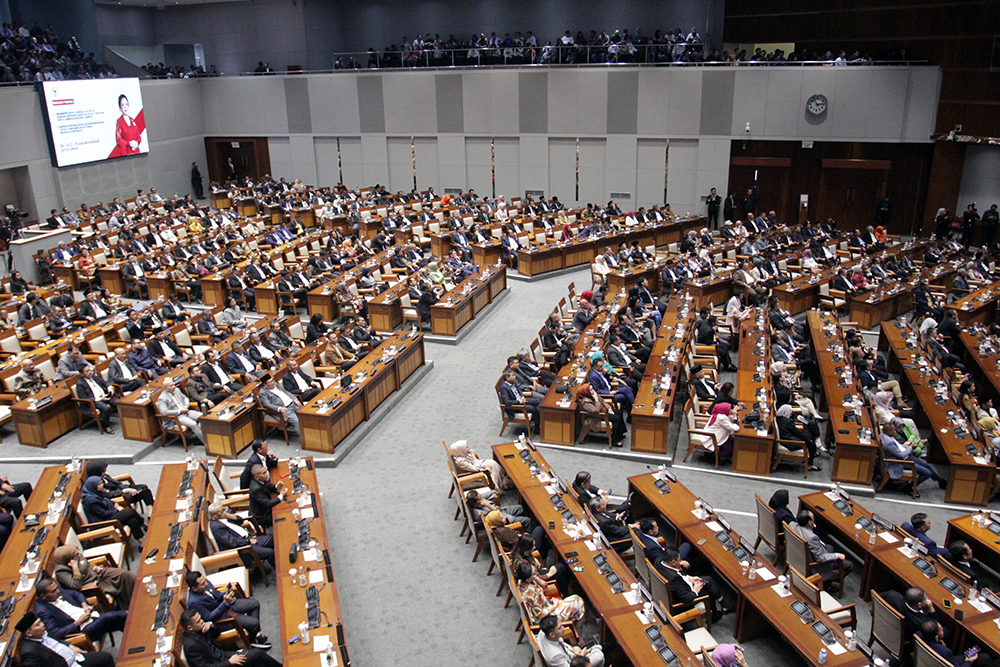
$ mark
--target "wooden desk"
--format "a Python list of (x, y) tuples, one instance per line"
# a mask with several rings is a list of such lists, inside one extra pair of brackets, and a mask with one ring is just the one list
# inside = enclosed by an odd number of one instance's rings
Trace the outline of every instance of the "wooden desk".
[(664, 661), (654, 649), (645, 632), (647, 628), (656, 626), (660, 631), (661, 635), (674, 654), (680, 659), (675, 665), (696, 665), (701, 659), (687, 645), (684, 639), (668, 624), (661, 624), (657, 617), (652, 624), (645, 624), (634, 611), (628, 610), (601, 616), (604, 626), (617, 640), (619, 646), (633, 667), (663, 667)]
[[(981, 346), (981, 337), (986, 336), (986, 331), (974, 332), (966, 329), (960, 336), (966, 352), (964, 361), (967, 368), (975, 377), (977, 387), (993, 399), (994, 405), (1000, 404), (1000, 353), (985, 354)], [(994, 344), (993, 349), (1000, 349), (1000, 345)]]
[(697, 310), (710, 305), (724, 305), (732, 295), (733, 285), (731, 277), (732, 271), (721, 271), (711, 278), (702, 278), (686, 282), (684, 286), (686, 291), (691, 295)]
[[(191, 509), (178, 542), (179, 552), (171, 559), (166, 556), (171, 530), (181, 517), (176, 508), (179, 501), (178, 492), (187, 468), (185, 463), (163, 465), (155, 502), (150, 511), (150, 520), (136, 574), (136, 586), (120, 645), (133, 650), (140, 648), (137, 652), (127, 655), (127, 663), (123, 663), (124, 653), (119, 660), (119, 664), (149, 665), (156, 656), (156, 634), (152, 627), (160, 593), (167, 585), (170, 575), (170, 560), (186, 562), (189, 552), (206, 553), (200, 548), (202, 524), (206, 518), (200, 515), (196, 522), (193, 515), (200, 504), (202, 515), (207, 514), (208, 472), (200, 465), (191, 472)], [(167, 626), (168, 635), (173, 637), (173, 653), (176, 660), (181, 654), (181, 640), (183, 629), (178, 621), (186, 606), (187, 587), (183, 580), (185, 569), (181, 568), (175, 578), (176, 584), (171, 608), (175, 624)], [(150, 576), (157, 587), (157, 593), (154, 597), (147, 593), (143, 579)], [(147, 562), (143, 557), (155, 549), (159, 549), (152, 562)]]
[[(56, 439), (78, 427), (80, 418), (78, 409), (73, 401), (71, 392), (62, 385), (47, 388), (27, 399), (15, 403), (10, 406), (20, 445), (45, 448)], [(45, 406), (30, 408), (30, 400), (39, 401), (49, 397), (53, 399)]]
[(976, 559), (995, 571), (1000, 570), (1000, 545), (996, 544), (999, 537), (989, 529), (993, 522), (987, 516), (984, 527), (973, 526), (972, 514), (967, 514), (960, 517), (949, 520), (944, 545), (948, 545), (957, 540), (965, 540), (972, 548)]
[[(339, 646), (336, 627), (342, 625), (343, 618), (332, 565), (324, 562), (331, 557), (321, 499), (318, 495), (320, 486), (310, 457), (299, 461), (306, 463), (297, 469), (308, 503), (299, 511), (314, 514), (309, 525), (311, 539), (316, 541), (315, 548), (322, 554), (319, 561), (313, 560), (307, 550), (300, 550), (295, 565), (288, 562), (288, 555), (292, 544), (298, 542), (298, 528), (293, 512), (298, 507), (290, 476), (283, 480), (289, 491), (288, 502), (281, 503), (272, 509), (274, 524), (273, 534), (276, 563), (277, 598), (281, 601), (280, 617), (281, 651), (283, 665), (322, 666), (321, 654), (314, 652), (314, 643), (318, 637), (326, 637)], [(308, 577), (320, 576), (312, 585), (317, 588), (321, 618), (320, 626), (309, 631), (310, 643), (288, 644), (289, 639), (299, 634), (298, 625), (307, 621), (306, 592), (290, 576), (290, 568), (307, 569)], [(271, 473), (272, 481), (276, 482), (290, 472), (289, 461), (283, 459)]]
[(480, 267), (497, 264), (502, 256), (502, 244), (498, 241), (479, 244), (472, 244), (473, 263)]
[(455, 336), (462, 327), (474, 318), (476, 314), (492, 301), (495, 295), (506, 289), (506, 266), (485, 267), (456, 285), (435, 304), (431, 306), (431, 322), (432, 332), (437, 335)]
[(900, 281), (891, 285), (888, 289), (881, 287), (856, 295), (851, 300), (851, 320), (857, 322), (861, 329), (873, 329), (881, 322), (893, 319), (913, 308), (913, 292), (923, 279), (932, 284), (948, 284), (962, 263), (958, 260), (928, 267), (904, 282)]
[(871, 522), (872, 513), (854, 499), (848, 502), (853, 514), (847, 515), (834, 506), (835, 500), (830, 496), (831, 492), (816, 492), (799, 496), (799, 508), (812, 510), (817, 524), (823, 527), (827, 533), (833, 535), (854, 554), (863, 560), (860, 591), (864, 600), (870, 600), (871, 577), (874, 566), (875, 554), (887, 549), (896, 549), (904, 545), (904, 540), (907, 536), (898, 529), (890, 532), (879, 531), (874, 545), (870, 544), (870, 534), (865, 531), (857, 534), (853, 528), (862, 516)]
[(119, 264), (109, 264), (104, 266), (99, 267), (98, 272), (101, 279), (101, 283), (103, 287), (107, 288), (110, 294), (121, 295), (125, 295), (125, 285)]
[(861, 423), (845, 421), (845, 416), (850, 410), (843, 405), (844, 394), (861, 396), (856, 382), (842, 388), (839, 383), (844, 369), (850, 365), (838, 319), (829, 313), (814, 311), (807, 314), (807, 323), (812, 340), (815, 359), (820, 369), (829, 416), (827, 424), (827, 435), (832, 436), (837, 444), (831, 475), (831, 481), (864, 485), (871, 485), (877, 461), (878, 442), (862, 442), (859, 436), (860, 428), (873, 428), (868, 410), (860, 409), (854, 411)]
[(225, 305), (228, 289), (227, 277), (228, 271), (224, 272), (216, 272), (202, 278), (201, 283), (204, 305), (212, 307), (219, 305)]
[(563, 248), (555, 244), (550, 244), (541, 246), (535, 245), (519, 249), (517, 253), (518, 260), (517, 269), (519, 274), (528, 277), (565, 268), (563, 254)]
[(993, 320), (996, 309), (997, 300), (1000, 299), (1000, 281), (995, 281), (945, 306), (954, 312), (958, 321), (964, 326), (968, 326), (973, 323), (987, 324)]
[(938, 403), (936, 391), (930, 386), (931, 381), (947, 384), (946, 380), (930, 375), (922, 376), (916, 360), (919, 350), (907, 337), (912, 333), (907, 326), (901, 327), (897, 321), (881, 326), (879, 348), (890, 351), (889, 369), (901, 369), (900, 382), (901, 388), (906, 395), (917, 397), (921, 409), (916, 411), (914, 417), (918, 424), (932, 426), (932, 437), (928, 444), (928, 460), (937, 463), (945, 463), (949, 465), (945, 502), (986, 506), (991, 497), (993, 481), (996, 473), (996, 465), (990, 461), (979, 463), (965, 450), (968, 444), (978, 445), (969, 433), (960, 439), (955, 436), (954, 428), (948, 417), (948, 411), (961, 415), (961, 410), (951, 401), (949, 388), (942, 402)]
[(748, 320), (742, 324), (745, 328), (754, 327), (753, 332), (747, 336), (753, 338), (753, 344), (744, 344), (739, 356), (739, 368), (737, 375), (736, 398), (746, 406), (748, 413), (754, 410), (754, 405), (759, 403), (761, 420), (755, 430), (742, 424), (734, 436), (732, 472), (762, 476), (769, 476), (774, 451), (776, 427), (772, 428), (771, 413), (765, 413), (763, 409), (776, 410), (775, 406), (770, 404), (771, 381), (770, 366), (771, 362), (770, 341), (766, 334), (766, 312), (757, 308), (752, 321)]
[(146, 275), (149, 300), (162, 300), (166, 301), (174, 291), (173, 282), (168, 273), (164, 272), (159, 272), (155, 273), (150, 273)]
[[(297, 411), (301, 431), (300, 436), (303, 449), (331, 454), (335, 451), (335, 447), (361, 423), (370, 419), (372, 412), (418, 368), (425, 362), (423, 334), (417, 333), (413, 339), (410, 332), (397, 332), (386, 339), (349, 370), (356, 379), (363, 371), (366, 377), (356, 381), (357, 389), (352, 393), (342, 388), (336, 381)], [(396, 353), (383, 363), (383, 353), (395, 346)], [(332, 408), (326, 407), (329, 403), (340, 399), (342, 404)]]
[(73, 291), (80, 290), (79, 283), (76, 271), (76, 267), (71, 263), (53, 263), (51, 267), (51, 274), (55, 282), (63, 282), (71, 287)]
[(539, 452), (533, 451), (526, 446), (522, 446), (519, 442), (511, 442), (492, 446), (494, 457), (514, 483), (517, 488), (524, 488), (547, 483), (534, 476), (531, 472), (529, 463), (521, 458), (520, 451), (528, 451), (538, 469), (543, 473), (552, 476), (551, 467)]
[(279, 313), (280, 309), (280, 305), (277, 293), (276, 282), (272, 279), (256, 284), (254, 288), (256, 312), (263, 314), (275, 315)]

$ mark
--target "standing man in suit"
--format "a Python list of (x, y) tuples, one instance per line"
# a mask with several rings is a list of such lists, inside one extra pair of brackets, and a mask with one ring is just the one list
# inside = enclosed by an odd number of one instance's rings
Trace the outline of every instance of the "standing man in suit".
[(256, 465), (265, 465), (268, 471), (276, 468), (279, 460), (276, 454), (270, 451), (265, 440), (254, 440), (251, 445), (252, 453), (246, 462), (244, 469), (240, 477), (240, 488), (244, 490), (249, 489), (253, 478), (252, 470)]
[(287, 491), (283, 486), (274, 485), (270, 482), (268, 470), (264, 465), (256, 465), (251, 470), (252, 479), (249, 488), (249, 511), (261, 527), (265, 528), (273, 525), (272, 514), (272, 508), (286, 499)]
[(109, 653), (102, 651), (86, 652), (75, 646), (69, 645), (55, 639), (48, 635), (44, 622), (32, 612), (27, 612), (18, 622), (14, 628), (22, 634), (19, 655), (21, 667), (61, 667), (78, 664), (84, 667), (114, 667), (115, 663), (114, 659)]
[(708, 213), (708, 223), (710, 229), (717, 229), (719, 226), (719, 219), (718, 219), (721, 202), (721, 198), (717, 193), (715, 188), (711, 188), (710, 194), (707, 196), (706, 201)]
[(299, 434), (299, 426), (296, 412), (303, 405), (294, 395), (282, 387), (278, 386), (273, 377), (269, 376), (263, 388), (259, 390), (258, 397), (261, 405), (266, 411), (280, 415), (286, 422), (289, 432), (293, 434)]
[(200, 200), (204, 200), (204, 195), (202, 177), (199, 167), (198, 162), (194, 161), (192, 164), (191, 174), (190, 178), (193, 191), (196, 198)]
[(853, 568), (853, 563), (847, 560), (845, 555), (834, 551), (818, 537), (815, 531), (816, 525), (813, 513), (808, 510), (801, 510), (798, 514), (795, 521), (789, 527), (797, 533), (807, 544), (811, 560), (817, 564), (816, 570), (822, 577), (825, 584), (828, 588), (836, 585), (831, 581), (842, 565), (845, 575), (850, 573)]
[(735, 193), (731, 193), (724, 201), (723, 208), (723, 215), (724, 221), (733, 221), (735, 213), (736, 204)]
[(753, 191), (753, 187), (748, 189), (744, 197), (741, 210), (744, 217), (749, 218), (756, 210), (757, 198)]
[(227, 162), (225, 166), (225, 173), (227, 181), (235, 181), (237, 178), (237, 171), (231, 157), (227, 158)]
[[(115, 434), (111, 426), (111, 413), (115, 406), (116, 400), (112, 390), (99, 374), (95, 373), (93, 364), (84, 367), (76, 384), (76, 396), (80, 399), (91, 400), (99, 415), (101, 427), (106, 434)], [(89, 416), (91, 409), (88, 404), (81, 404), (80, 409), (83, 414)]]

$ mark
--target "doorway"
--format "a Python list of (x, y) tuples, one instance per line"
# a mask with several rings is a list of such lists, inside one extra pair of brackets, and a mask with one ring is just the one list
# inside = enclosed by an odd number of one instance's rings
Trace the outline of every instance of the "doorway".
[(841, 229), (848, 230), (864, 228), (875, 223), (875, 209), (878, 201), (885, 197), (891, 161), (873, 160), (843, 160), (823, 159), (820, 183), (820, 217), (832, 217)]
[(205, 138), (206, 154), (208, 162), (209, 179), (213, 182), (223, 182), (225, 178), (225, 167), (227, 160), (231, 158), (236, 169), (238, 179), (243, 179), (249, 176), (256, 182), (271, 172), (267, 138), (241, 138)]
[(765, 158), (733, 157), (730, 164), (729, 183), (729, 191), (735, 193), (736, 205), (736, 216), (742, 220), (741, 207), (748, 190), (752, 190), (756, 198), (756, 213), (775, 211), (779, 220), (790, 220), (788, 210), (789, 198), (788, 194), (791, 160), (787, 158)]

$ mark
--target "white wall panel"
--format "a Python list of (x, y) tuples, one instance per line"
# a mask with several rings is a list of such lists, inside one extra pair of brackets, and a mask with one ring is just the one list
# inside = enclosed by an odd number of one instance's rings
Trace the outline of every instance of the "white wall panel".
[[(637, 142), (634, 136), (620, 135), (607, 136), (606, 176), (606, 187), (608, 192), (627, 193), (631, 196), (627, 199), (621, 198), (617, 199), (622, 207), (627, 205), (631, 208), (639, 208), (635, 205), (637, 176), (635, 168), (637, 161)], [(662, 178), (663, 153), (661, 150), (661, 184)], [(606, 199), (602, 201), (593, 200), (593, 204), (604, 203)], [(584, 203), (591, 200), (583, 198)]]
[(438, 141), (437, 137), (414, 137), (414, 143), (417, 186), (418, 190), (422, 191), (432, 187), (441, 195), (441, 188), (439, 168)]
[[(590, 138), (580, 138), (579, 143), (579, 202), (588, 202), (605, 201), (609, 191), (606, 185), (607, 155), (606, 139)], [(560, 195), (560, 200), (567, 203)]]
[(546, 196), (557, 196), (559, 200), (567, 204), (576, 200), (576, 138), (558, 138), (550, 137), (548, 144), (548, 171), (549, 191)]
[(338, 149), (338, 139), (334, 137), (314, 137), (314, 148), (318, 186), (331, 186), (337, 184), (340, 180), (340, 165)]
[(289, 137), (268, 137), (268, 145), (271, 167), (271, 176), (276, 180), (283, 178), (290, 182), (296, 178), (295, 171), (292, 164), (291, 143)]
[(520, 176), (521, 193), (530, 190), (538, 190), (550, 194), (548, 165), (549, 157), (548, 138), (542, 135), (521, 135), (519, 146), (519, 154), (521, 167)]
[[(801, 71), (781, 72), (782, 76), (765, 76), (766, 87), (748, 88), (743, 96), (734, 96), (734, 124), (738, 123), (736, 111), (740, 110), (739, 126), (734, 130), (738, 133), (745, 131), (746, 121), (751, 122), (751, 138), (761, 135), (788, 136), (795, 134), (798, 124), (798, 118), (804, 111), (799, 102), (801, 96), (802, 78)], [(765, 111), (761, 123), (760, 110)]]
[(387, 137), (386, 142), (386, 151), (388, 167), (388, 175), (389, 189), (394, 192), (402, 191), (409, 192), (414, 188), (413, 174), (413, 154), (412, 139), (408, 137)]
[(664, 179), (666, 163), (666, 153), (667, 141), (663, 139), (639, 139), (636, 143), (636, 159), (635, 163), (636, 185), (633, 200), (636, 208), (641, 206), (648, 208), (654, 204), (662, 204), (664, 200)]
[(676, 136), (697, 136), (700, 131), (701, 109), (701, 85), (702, 81), (701, 72), (693, 69), (679, 69), (672, 72), (669, 80), (668, 95), (671, 100), (667, 114), (670, 134)]
[(444, 188), (454, 188), (465, 189), (466, 174), (465, 169), (465, 137), (460, 135), (442, 134), (438, 138), (439, 182), (433, 185), (437, 193), (444, 194)]
[[(906, 100), (909, 78), (906, 70), (881, 69), (871, 71), (871, 78), (867, 90), (859, 92), (868, 98), (865, 131), (862, 136), (874, 138), (890, 136), (897, 133), (901, 140), (902, 136), (901, 130), (905, 119), (905, 107), (898, 104), (887, 105), (882, 103), (884, 99)], [(840, 82), (844, 77), (838, 77), (838, 98), (840, 95)]]
[(492, 196), (492, 151), (489, 138), (479, 137), (466, 137), (465, 142), (466, 188), (473, 189), (481, 196)]
[(672, 70), (666, 68), (662, 70), (640, 70), (638, 76), (638, 97), (637, 134), (642, 135), (650, 134), (665, 135), (669, 132), (668, 116), (670, 109), (671, 100), (668, 95), (668, 83)]
[(491, 106), (490, 123), (490, 132), (496, 134), (515, 134), (519, 132), (519, 96), (518, 71), (497, 70), (491, 78), (492, 84), (490, 90), (489, 102)]
[[(754, 136), (763, 135), (767, 113), (767, 97), (770, 89), (769, 72), (767, 68), (751, 68), (738, 68), (735, 79), (733, 98), (732, 129), (733, 136), (742, 136), (747, 122), (751, 122), (751, 131)], [(775, 83), (776, 88), (781, 83)]]
[[(362, 157), (364, 185), (369, 186), (379, 184), (386, 186), (389, 182), (389, 170), (387, 157), (388, 151), (388, 139), (383, 135), (362, 134), (360, 138)], [(345, 168), (345, 178), (347, 178), (346, 167)]]
[(520, 140), (516, 137), (495, 137), (494, 142), (494, 151), (496, 190), (497, 194), (504, 194), (509, 200), (515, 196), (520, 196), (522, 192), (520, 175)]
[(436, 93), (434, 75), (420, 72), (406, 72), (382, 76), (383, 94), (387, 133), (437, 133)]
[(698, 210), (697, 203), (698, 197), (697, 184), (699, 141), (686, 139), (671, 139), (668, 156), (667, 200), (675, 214), (681, 215)]
[(984, 145), (967, 145), (963, 174), (958, 202), (943, 202), (954, 211), (964, 211), (969, 203), (975, 202), (981, 216), (994, 204), (1000, 204), (1000, 147)]

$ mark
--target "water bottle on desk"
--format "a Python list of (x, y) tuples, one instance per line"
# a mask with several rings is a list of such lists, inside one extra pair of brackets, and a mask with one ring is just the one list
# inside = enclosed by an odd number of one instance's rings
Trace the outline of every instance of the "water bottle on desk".
[(820, 665), (826, 664), (828, 655), (827, 649), (825, 647), (820, 650), (818, 657), (818, 661)]

